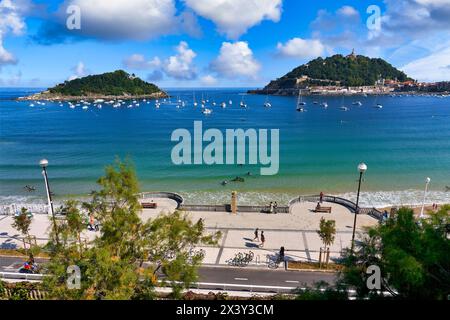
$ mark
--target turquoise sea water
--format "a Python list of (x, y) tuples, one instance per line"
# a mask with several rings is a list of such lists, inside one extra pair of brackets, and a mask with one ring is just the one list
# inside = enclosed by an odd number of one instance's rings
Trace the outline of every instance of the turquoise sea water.
[[(446, 185), (450, 186), (450, 98), (430, 97), (347, 97), (344, 102), (351, 110), (344, 112), (339, 109), (342, 104), (342, 97), (307, 97), (307, 113), (296, 112), (296, 97), (270, 97), (272, 108), (264, 108), (265, 96), (244, 96), (248, 109), (239, 108), (239, 104), (246, 89), (196, 89), (197, 100), (201, 101), (201, 95), (210, 100), (208, 107), (214, 111), (210, 116), (202, 115), (200, 107), (192, 107), (193, 90), (167, 90), (172, 95), (186, 102), (186, 107), (177, 109), (175, 105), (163, 105), (157, 110), (154, 103), (148, 104), (141, 102), (138, 108), (113, 108), (104, 104), (101, 110), (91, 106), (89, 110), (70, 109), (67, 104), (51, 103), (30, 107), (30, 102), (15, 102), (13, 98), (27, 94), (33, 90), (19, 89), (0, 89), (0, 202), (5, 203), (16, 201), (44, 201), (44, 184), (38, 163), (41, 158), (47, 158), (50, 163), (48, 170), (52, 189), (58, 198), (85, 195), (95, 188), (95, 180), (102, 175), (104, 166), (113, 162), (116, 156), (131, 158), (136, 166), (143, 191), (174, 191), (184, 194), (190, 203), (219, 203), (227, 201), (231, 190), (238, 190), (243, 202), (264, 202), (274, 199), (286, 201), (296, 195), (325, 192), (353, 197), (358, 175), (356, 168), (359, 162), (366, 162), (369, 168), (363, 185), (364, 193), (363, 202), (368, 205), (379, 205), (399, 203), (410, 204), (422, 202), (426, 176), (431, 178), (429, 202), (450, 202), (450, 194), (444, 191)], [(277, 176), (259, 176), (259, 166), (174, 166), (171, 160), (171, 150), (175, 144), (169, 140), (174, 129), (182, 128), (192, 130), (195, 120), (202, 120), (204, 129), (215, 128), (221, 130), (241, 128), (280, 129), (280, 170)], [(245, 183), (231, 183), (224, 187), (219, 183), (237, 176), (246, 178)], [(26, 185), (34, 185), (38, 190), (31, 194), (22, 189)], [(328, 102), (328, 110), (313, 104), (313, 101)], [(233, 105), (223, 109), (218, 105), (233, 100)], [(351, 105), (357, 99), (363, 103), (362, 108)], [(383, 109), (372, 108), (377, 103), (382, 103)], [(245, 176), (248, 171), (254, 174), (250, 177)], [(214, 100), (218, 106), (211, 106)]]

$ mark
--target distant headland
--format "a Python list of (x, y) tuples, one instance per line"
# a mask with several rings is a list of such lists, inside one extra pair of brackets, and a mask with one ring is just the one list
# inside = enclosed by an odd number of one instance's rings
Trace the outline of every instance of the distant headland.
[(91, 75), (86, 77), (80, 78), (65, 82), (47, 90), (30, 96), (18, 98), (21, 100), (43, 100), (66, 101), (85, 99), (141, 99), (139, 98), (153, 99), (168, 98), (167, 94), (155, 85), (144, 81), (134, 75), (131, 75), (121, 69), (116, 71), (97, 75)]
[(407, 94), (419, 94), (446, 93), (450, 92), (450, 82), (426, 83), (421, 83), (409, 77), (403, 72), (397, 69), (383, 59), (377, 58), (371, 58), (356, 54), (354, 50), (350, 55), (345, 56), (337, 54), (324, 59), (320, 57), (296, 68), (279, 79), (272, 81), (262, 89), (249, 91), (250, 94), (293, 95), (298, 95), (300, 89), (304, 95), (350, 95), (365, 94), (369, 95), (402, 93)]

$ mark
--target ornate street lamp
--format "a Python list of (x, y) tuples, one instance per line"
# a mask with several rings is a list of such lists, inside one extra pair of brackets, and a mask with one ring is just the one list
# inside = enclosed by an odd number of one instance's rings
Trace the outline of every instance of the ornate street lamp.
[(358, 171), (360, 174), (358, 188), (357, 196), (356, 207), (354, 218), (353, 232), (352, 235), (351, 252), (353, 255), (354, 250), (355, 234), (356, 230), (357, 216), (359, 213), (359, 200), (360, 196), (361, 186), (363, 175), (367, 170), (368, 169), (366, 163), (362, 163), (358, 165)]
[(48, 160), (46, 159), (42, 159), (39, 163), (43, 170), (42, 173), (44, 177), (45, 183), (46, 188), (49, 211), (48, 213), (52, 215), (53, 224), (55, 235), (57, 245), (58, 243), (59, 245), (59, 240), (57, 227), (53, 204), (52, 197), (48, 180), (47, 169), (48, 164)]

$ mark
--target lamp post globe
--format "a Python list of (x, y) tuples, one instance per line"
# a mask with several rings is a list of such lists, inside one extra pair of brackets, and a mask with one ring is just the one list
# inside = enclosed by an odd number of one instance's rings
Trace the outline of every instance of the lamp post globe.
[(42, 168), (46, 168), (48, 165), (48, 160), (46, 159), (41, 159), (39, 163)]
[(367, 170), (368, 168), (366, 164), (364, 163), (362, 163), (358, 165), (358, 172), (362, 173), (363, 175)]

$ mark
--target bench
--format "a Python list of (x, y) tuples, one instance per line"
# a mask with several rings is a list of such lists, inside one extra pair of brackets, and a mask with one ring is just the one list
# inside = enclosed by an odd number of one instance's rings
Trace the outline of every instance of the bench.
[(316, 208), (314, 211), (317, 213), (331, 213), (332, 211), (332, 207), (319, 207), (321, 208)]
[(144, 203), (140, 204), (142, 205), (142, 208), (147, 209), (156, 209), (157, 207), (157, 203), (153, 203), (154, 202), (150, 203)]

